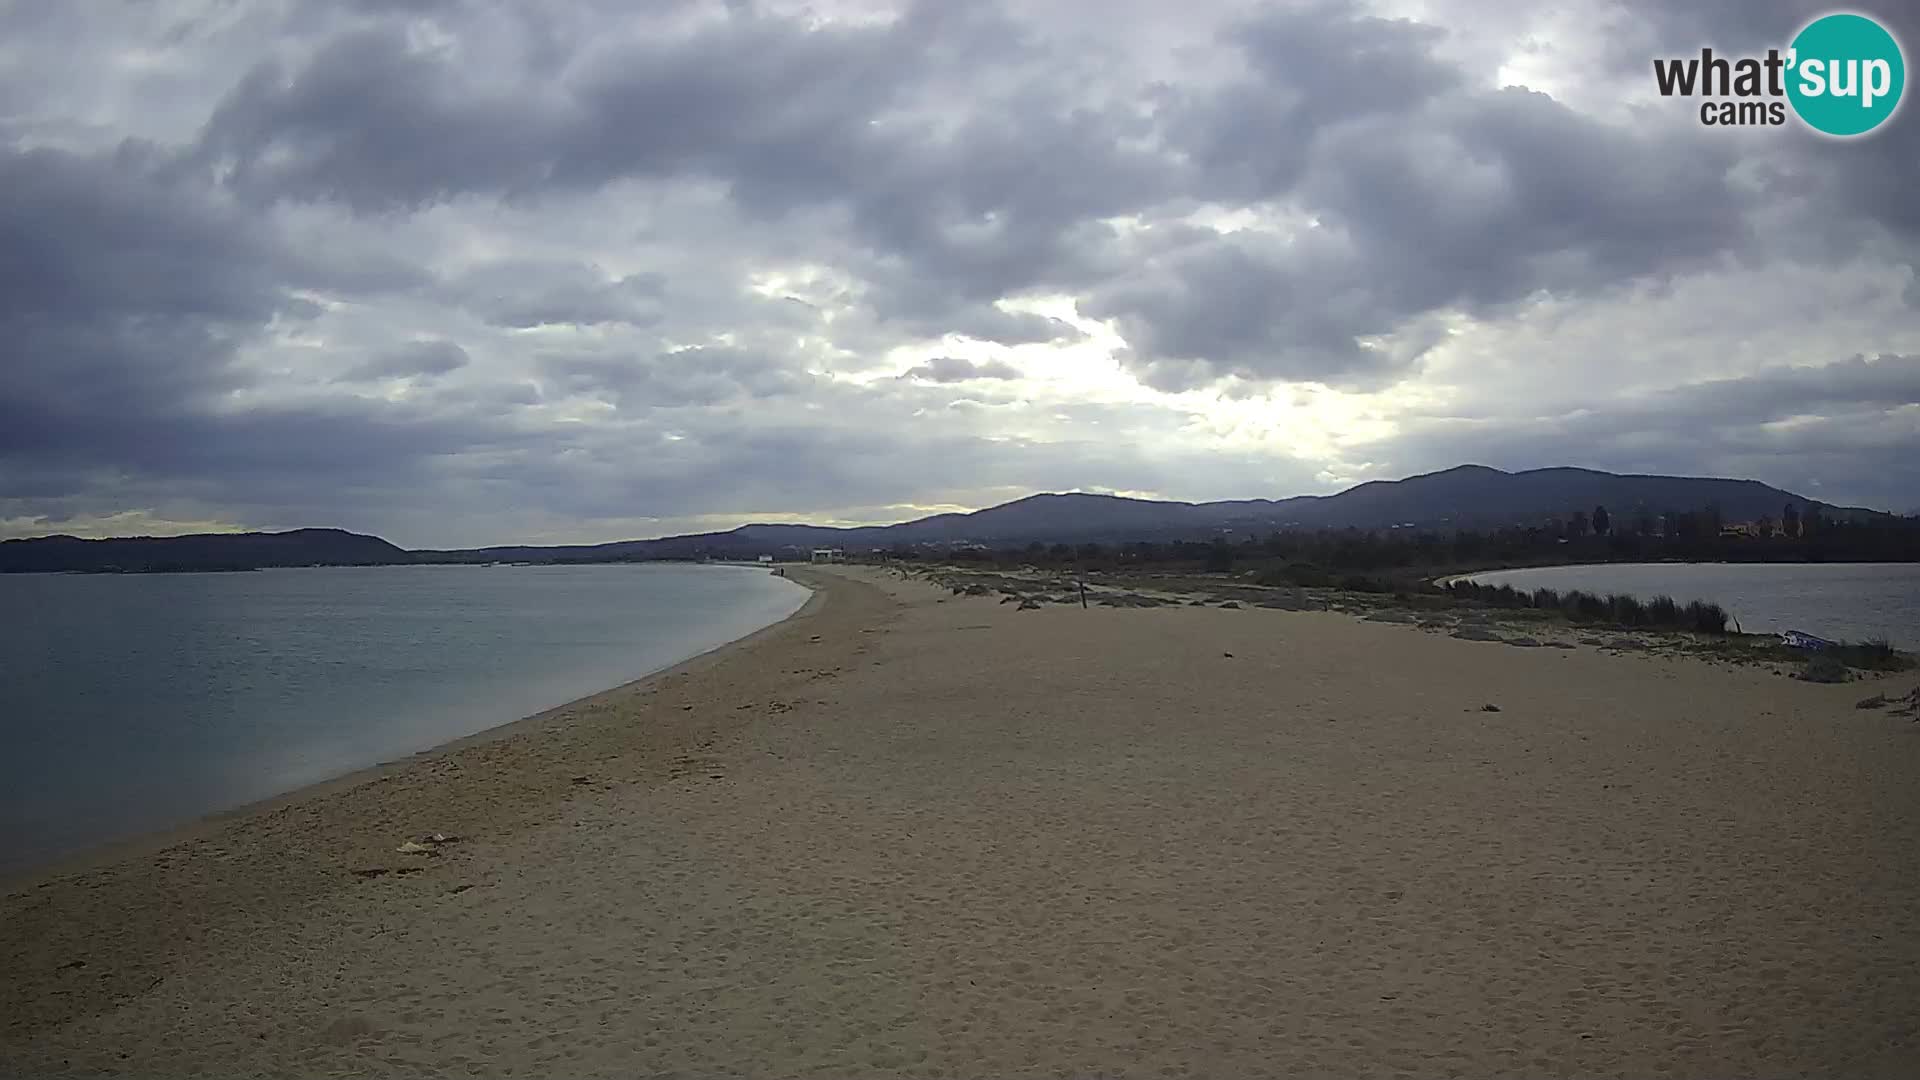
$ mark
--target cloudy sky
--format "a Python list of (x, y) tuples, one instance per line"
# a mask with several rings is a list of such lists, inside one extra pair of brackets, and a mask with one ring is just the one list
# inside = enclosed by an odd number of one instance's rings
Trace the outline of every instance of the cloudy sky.
[[(610, 540), (777, 520), (866, 523), (987, 505), (1040, 490), (1091, 490), (1187, 499), (1296, 495), (1471, 462), (1755, 477), (1826, 501), (1920, 509), (1920, 116), (1910, 104), (1880, 133), (1843, 143), (1789, 128), (1704, 129), (1692, 106), (1653, 93), (1651, 58), (1782, 46), (1822, 5), (1767, 0), (1244, 4), (1209, 0), (815, 0), (352, 0), (0, 3), (0, 535), (342, 525), (414, 546)], [(1883, 0), (1876, 13), (1915, 51), (1920, 21)]]

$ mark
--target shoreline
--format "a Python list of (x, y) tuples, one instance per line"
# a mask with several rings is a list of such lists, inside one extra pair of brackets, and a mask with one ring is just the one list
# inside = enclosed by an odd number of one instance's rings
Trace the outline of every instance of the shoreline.
[[(257, 812), (199, 839), (0, 899), (0, 1074), (37, 1075), (1015, 1076), (1414, 1075), (1908, 1075), (1920, 1051), (1909, 1004), (1920, 997), (1920, 730), (1904, 708), (1856, 709), (1860, 690), (1611, 647), (1513, 648), (1335, 612), (1235, 605), (1023, 606), (866, 566), (793, 572), (819, 586), (810, 615), (499, 737), (410, 759), (366, 782)], [(406, 842), (438, 831), (459, 837), (430, 849)]]
[(701, 669), (732, 652), (745, 649), (789, 623), (814, 615), (827, 601), (826, 590), (816, 581), (805, 581), (790, 574), (785, 577), (811, 594), (791, 613), (749, 633), (665, 667), (518, 718), (509, 720), (417, 751), (225, 809), (213, 811), (181, 823), (90, 846), (20, 871), (0, 874), (0, 897), (28, 891), (50, 880), (85, 873), (113, 863), (150, 857), (178, 844), (201, 839), (239, 821), (296, 805), (305, 800), (375, 782), (428, 759), (535, 731), (565, 715), (607, 698), (644, 688), (648, 683)]
[(1585, 569), (1628, 567), (1700, 566), (1774, 566), (1802, 568), (1812, 566), (1883, 567), (1902, 567), (1915, 565), (1914, 561), (1858, 560), (1718, 560), (1672, 559), (1651, 561), (1620, 561), (1549, 563), (1494, 567), (1453, 573), (1428, 580), (1437, 585), (1489, 574), (1542, 570)]
[[(1441, 590), (1466, 581), (1487, 588), (1506, 587), (1524, 595), (1543, 588), (1563, 594), (1582, 593), (1603, 599), (1617, 593), (1648, 603), (1663, 595), (1683, 606), (1696, 601), (1721, 607), (1729, 617), (1728, 637), (1776, 641), (1791, 632), (1809, 633), (1840, 644), (1869, 645), (1880, 640), (1909, 655), (1920, 651), (1920, 641), (1909, 634), (1900, 609), (1878, 607), (1858, 594), (1828, 593), (1834, 579), (1865, 571), (1884, 576), (1890, 594), (1894, 583), (1911, 588), (1913, 562), (1753, 562), (1719, 561), (1611, 562), (1515, 566), (1450, 574), (1430, 581)], [(1698, 572), (1688, 584), (1670, 581), (1633, 585), (1621, 581), (1648, 571)], [(1814, 611), (1803, 592), (1816, 586), (1822, 590), (1821, 607)], [(1574, 579), (1590, 574), (1603, 584), (1587, 584)], [(1776, 567), (1779, 571), (1749, 571), (1748, 567)], [(1746, 629), (1747, 622), (1770, 629)], [(1826, 576), (1817, 567), (1833, 571)]]

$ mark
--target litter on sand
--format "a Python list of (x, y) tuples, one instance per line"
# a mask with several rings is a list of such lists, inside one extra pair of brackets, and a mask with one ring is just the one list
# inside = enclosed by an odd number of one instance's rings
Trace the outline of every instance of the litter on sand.
[(454, 835), (436, 832), (423, 837), (423, 841), (407, 840), (394, 849), (401, 854), (437, 854), (437, 848), (444, 845), (459, 842), (461, 837)]

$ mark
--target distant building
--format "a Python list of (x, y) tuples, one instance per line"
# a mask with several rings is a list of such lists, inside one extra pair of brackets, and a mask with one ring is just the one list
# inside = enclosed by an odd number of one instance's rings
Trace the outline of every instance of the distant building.
[(774, 557), (770, 554), (762, 554), (758, 556), (757, 562), (761, 564), (772, 564), (774, 561)]
[(811, 553), (811, 563), (830, 563), (844, 561), (844, 553), (842, 549), (836, 548), (814, 548)]

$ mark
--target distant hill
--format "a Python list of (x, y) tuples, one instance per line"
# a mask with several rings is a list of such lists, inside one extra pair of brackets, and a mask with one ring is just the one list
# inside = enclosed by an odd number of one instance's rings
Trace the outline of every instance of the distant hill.
[(1334, 495), (1192, 503), (1136, 499), (1089, 493), (1039, 494), (971, 513), (943, 514), (893, 525), (847, 528), (786, 524), (753, 524), (722, 532), (576, 547), (510, 547), (420, 554), (455, 561), (582, 561), (629, 558), (743, 557), (823, 546), (862, 548), (919, 545), (1121, 542), (1269, 532), (1280, 529), (1423, 527), (1436, 529), (1489, 528), (1542, 522), (1604, 505), (1623, 522), (1640, 513), (1686, 512), (1717, 505), (1727, 522), (1780, 517), (1786, 504), (1841, 518), (1886, 516), (1870, 510), (1836, 507), (1751, 480), (1615, 474), (1579, 468), (1553, 468), (1516, 472), (1469, 465), (1400, 480), (1368, 482)]
[(198, 534), (181, 536), (86, 539), (63, 535), (0, 541), (0, 572), (45, 571), (135, 572), (231, 570), (313, 565), (365, 565), (410, 562), (413, 558), (404, 550), (380, 538), (333, 529), (313, 528), (273, 533)]
[(1286, 529), (1422, 527), (1442, 530), (1536, 524), (1603, 505), (1623, 524), (1640, 513), (1686, 512), (1717, 506), (1726, 522), (1780, 517), (1787, 503), (1834, 518), (1886, 517), (1875, 511), (1833, 506), (1751, 480), (1617, 474), (1578, 468), (1550, 468), (1516, 472), (1468, 465), (1399, 480), (1367, 482), (1334, 495), (1192, 503), (1136, 499), (1085, 493), (1039, 494), (970, 513), (943, 514), (892, 525), (845, 528), (792, 524), (753, 524), (722, 532), (576, 546), (504, 546), (474, 549), (406, 551), (378, 538), (331, 529), (87, 541), (63, 536), (0, 542), (0, 570), (63, 570), (244, 569), (249, 567), (416, 562), (591, 562), (702, 557), (749, 558), (762, 554), (790, 554), (818, 546), (864, 549), (902, 545), (934, 545), (1117, 542), (1257, 534)]
[(1768, 516), (1778, 519), (1789, 501), (1800, 508), (1817, 507), (1830, 517), (1883, 516), (1868, 510), (1836, 507), (1752, 480), (1612, 473), (1571, 467), (1546, 468), (1512, 473), (1477, 465), (1466, 465), (1396, 481), (1371, 481), (1331, 496), (1302, 496), (1269, 504), (1275, 513), (1309, 526), (1391, 527), (1395, 525), (1492, 527), (1536, 522), (1605, 504), (1615, 516), (1697, 510), (1716, 505), (1726, 521), (1746, 521)]

